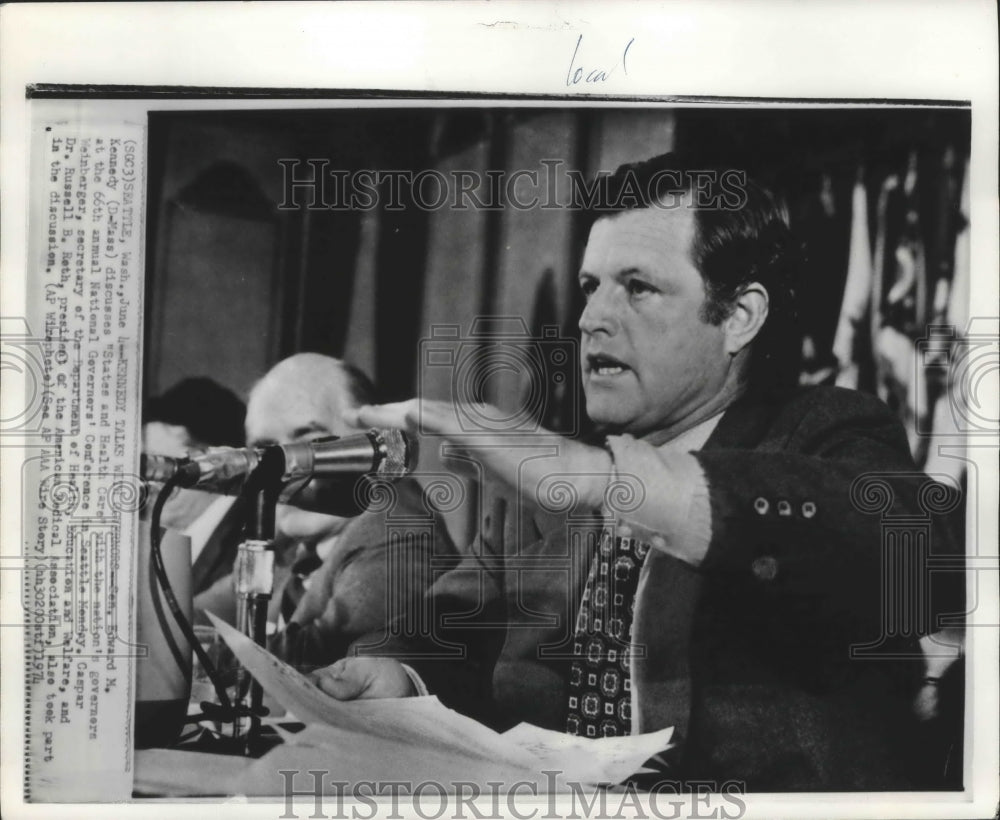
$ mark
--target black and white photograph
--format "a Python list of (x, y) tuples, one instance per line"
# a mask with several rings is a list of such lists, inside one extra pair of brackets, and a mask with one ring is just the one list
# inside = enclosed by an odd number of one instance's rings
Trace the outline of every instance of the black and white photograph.
[[(878, 82), (835, 94), (822, 64), (776, 92), (772, 65), (758, 59), (759, 92), (712, 69), (710, 81), (650, 74), (654, 38), (691, 32), (690, 50), (709, 43), (722, 3), (696, 14), (680, 3), (660, 9), (663, 29), (619, 24), (599, 36), (584, 19), (517, 31), (526, 50), (557, 41), (542, 88), (462, 82), (469, 64), (396, 39), (401, 69), (428, 60), (423, 81), (392, 85), (374, 59), (348, 78), (262, 83), (256, 70), (140, 71), (114, 81), (104, 72), (9, 72), (3, 105), (18, 97), (20, 155), (4, 154), (5, 225), (3, 312), (5, 514), (3, 676), (6, 736), (3, 799), (14, 811), (191, 808), (275, 817), (832, 817), (989, 816), (997, 788), (997, 392), (996, 120), (983, 133), (982, 89)], [(522, 7), (456, 5), (465, 27), (498, 27)], [(330, 19), (361, 35), (377, 4), (347, 4)], [(183, 12), (205, 41), (226, 17), (178, 3)], [(383, 4), (425, 21), (441, 21), (436, 4)], [(773, 43), (800, 56), (794, 37)], [(312, 25), (317, 8), (293, 5)]]

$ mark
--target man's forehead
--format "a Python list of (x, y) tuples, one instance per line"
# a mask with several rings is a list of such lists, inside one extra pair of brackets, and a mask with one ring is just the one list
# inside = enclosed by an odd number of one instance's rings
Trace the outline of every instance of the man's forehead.
[(330, 386), (320, 385), (307, 386), (287, 383), (283, 380), (265, 380), (251, 393), (247, 408), (246, 425), (248, 439), (285, 439), (309, 429), (321, 429), (330, 430), (339, 424), (341, 402), (335, 401)]
[(694, 210), (685, 206), (672, 207), (654, 207), (624, 211), (600, 218), (593, 225), (584, 254), (583, 271), (595, 273), (607, 265), (623, 268), (653, 264), (667, 257), (688, 258), (695, 234)]

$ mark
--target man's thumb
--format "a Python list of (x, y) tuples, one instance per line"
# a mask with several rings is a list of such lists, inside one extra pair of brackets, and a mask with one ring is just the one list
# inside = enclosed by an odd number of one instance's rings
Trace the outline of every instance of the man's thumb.
[(343, 659), (332, 666), (316, 673), (316, 682), (318, 687), (327, 694), (340, 700), (349, 700), (357, 698), (367, 689), (370, 683), (369, 677), (362, 665), (350, 663), (351, 659)]

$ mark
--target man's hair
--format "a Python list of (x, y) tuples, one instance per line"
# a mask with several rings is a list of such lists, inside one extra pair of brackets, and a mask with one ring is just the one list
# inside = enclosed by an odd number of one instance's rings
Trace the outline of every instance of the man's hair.
[(640, 162), (622, 165), (614, 174), (600, 178), (587, 210), (590, 223), (625, 211), (646, 208), (690, 208), (694, 211), (695, 233), (689, 253), (704, 282), (705, 297), (700, 316), (703, 321), (717, 325), (731, 315), (744, 288), (755, 281), (769, 292), (769, 314), (764, 326), (754, 340), (747, 379), (752, 387), (776, 386), (796, 381), (799, 361), (798, 314), (796, 301), (797, 279), (801, 266), (800, 247), (789, 230), (787, 213), (770, 192), (752, 180), (742, 170), (699, 163), (689, 157), (669, 153)]
[(245, 443), (244, 425), (246, 410), (244, 403), (233, 392), (207, 377), (195, 377), (182, 380), (157, 397), (150, 398), (146, 403), (143, 415), (143, 423), (158, 422), (185, 427), (193, 440), (203, 445), (240, 447)]
[[(355, 407), (375, 403), (377, 399), (376, 390), (370, 378), (359, 368), (345, 361), (323, 354), (312, 352), (304, 352), (291, 355), (276, 364), (254, 384), (250, 391), (250, 400), (253, 405), (255, 394), (265, 386), (277, 383), (286, 387), (290, 385), (324, 403), (333, 396), (342, 396), (344, 406)], [(340, 400), (335, 400), (329, 406), (330, 412), (339, 412)]]

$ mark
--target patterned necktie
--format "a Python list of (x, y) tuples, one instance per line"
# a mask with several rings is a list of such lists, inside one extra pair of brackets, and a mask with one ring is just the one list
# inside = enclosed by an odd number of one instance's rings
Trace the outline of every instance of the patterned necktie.
[(641, 568), (650, 546), (629, 537), (613, 537), (609, 529), (605, 528), (584, 589), (574, 635), (573, 658), (571, 663), (566, 731), (570, 734), (597, 737), (628, 735), (631, 730), (631, 678), (630, 674), (631, 636), (636, 592)]

